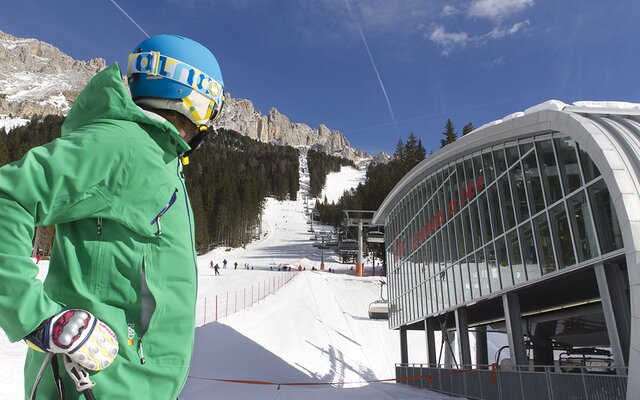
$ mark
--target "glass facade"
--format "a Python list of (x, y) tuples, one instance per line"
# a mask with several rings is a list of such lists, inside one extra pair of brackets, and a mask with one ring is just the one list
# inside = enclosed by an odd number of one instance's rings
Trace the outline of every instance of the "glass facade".
[(623, 248), (622, 237), (610, 196), (600, 172), (590, 158), (573, 139), (561, 133), (553, 133), (506, 143), (479, 151), (452, 162), (427, 176), (408, 193), (391, 211), (386, 222), (385, 236), (390, 303), (390, 326), (395, 327), (407, 324), (484, 297), (550, 276), (565, 268), (586, 265), (606, 254)]

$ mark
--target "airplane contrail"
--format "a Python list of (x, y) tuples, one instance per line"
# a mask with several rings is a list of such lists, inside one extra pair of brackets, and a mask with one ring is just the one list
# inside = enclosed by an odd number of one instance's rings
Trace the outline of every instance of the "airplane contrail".
[(138, 29), (148, 38), (150, 37), (138, 23), (128, 14), (117, 4), (115, 0), (110, 0), (110, 2), (122, 12)]
[(357, 26), (371, 63), (374, 70), (383, 93), (394, 125), (395, 125), (398, 135), (400, 134), (398, 125), (390, 103), (386, 90), (371, 53), (360, 23), (357, 17), (352, 10), (350, 5), (349, 0), (345, 0), (346, 5), (351, 16), (355, 21)]

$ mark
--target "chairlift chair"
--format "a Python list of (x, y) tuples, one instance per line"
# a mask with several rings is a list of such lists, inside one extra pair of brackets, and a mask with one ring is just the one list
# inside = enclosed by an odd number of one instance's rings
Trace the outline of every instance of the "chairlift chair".
[(389, 305), (388, 300), (384, 299), (382, 294), (383, 292), (383, 287), (387, 283), (380, 279), (380, 299), (377, 300), (369, 304), (368, 310), (368, 314), (370, 319), (388, 319), (389, 311)]

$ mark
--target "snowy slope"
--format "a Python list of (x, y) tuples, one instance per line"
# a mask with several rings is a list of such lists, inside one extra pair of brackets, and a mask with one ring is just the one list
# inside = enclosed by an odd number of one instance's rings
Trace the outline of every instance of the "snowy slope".
[(357, 169), (350, 166), (342, 166), (340, 172), (336, 172), (328, 174), (325, 186), (320, 196), (320, 201), (323, 201), (326, 196), (328, 203), (336, 203), (344, 193), (346, 191), (356, 187), (361, 183), (364, 183), (366, 179), (366, 169)]

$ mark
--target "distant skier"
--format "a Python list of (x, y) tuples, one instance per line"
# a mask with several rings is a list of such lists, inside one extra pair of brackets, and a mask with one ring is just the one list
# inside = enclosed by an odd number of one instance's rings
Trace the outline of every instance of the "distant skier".
[(223, 261), (223, 269), (226, 269), (227, 264), (227, 260), (225, 258)]
[(210, 262), (210, 268), (214, 268), (214, 264), (212, 259)]
[(215, 274), (216, 275), (220, 275), (219, 273), (219, 269), (220, 269), (219, 265), (217, 263), (213, 266)]
[(234, 262), (234, 270), (236, 270), (238, 265), (238, 263), (236, 262)]

